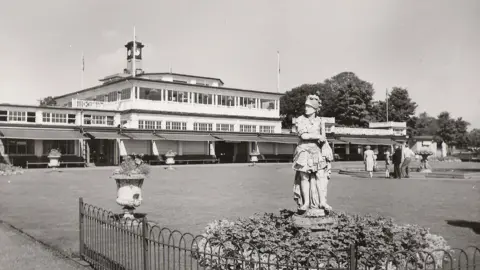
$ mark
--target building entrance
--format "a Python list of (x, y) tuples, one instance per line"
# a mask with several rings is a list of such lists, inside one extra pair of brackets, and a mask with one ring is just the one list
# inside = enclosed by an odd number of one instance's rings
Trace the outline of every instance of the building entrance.
[(97, 166), (106, 166), (115, 165), (115, 151), (116, 143), (114, 140), (100, 139), (93, 139), (88, 142), (90, 153), (90, 162), (95, 164)]
[(235, 144), (233, 143), (229, 143), (222, 141), (218, 141), (216, 142), (215, 143), (215, 153), (216, 157), (220, 159), (220, 163), (230, 163), (234, 162), (234, 148)]

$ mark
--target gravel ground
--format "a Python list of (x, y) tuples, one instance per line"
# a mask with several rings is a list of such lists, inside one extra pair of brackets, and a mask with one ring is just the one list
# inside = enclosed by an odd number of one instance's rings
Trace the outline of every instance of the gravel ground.
[(41, 244), (11, 227), (0, 222), (0, 270), (7, 270), (19, 269), (23, 270), (32, 269), (66, 270), (81, 269), (91, 269), (79, 265), (54, 253)]

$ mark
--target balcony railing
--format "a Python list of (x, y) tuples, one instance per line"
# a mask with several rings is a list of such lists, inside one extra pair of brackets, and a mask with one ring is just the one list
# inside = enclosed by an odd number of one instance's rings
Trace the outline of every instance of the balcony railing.
[(355, 135), (376, 135), (380, 136), (385, 135), (394, 135), (393, 130), (374, 129), (360, 128), (340, 127), (335, 127), (335, 132), (336, 134)]

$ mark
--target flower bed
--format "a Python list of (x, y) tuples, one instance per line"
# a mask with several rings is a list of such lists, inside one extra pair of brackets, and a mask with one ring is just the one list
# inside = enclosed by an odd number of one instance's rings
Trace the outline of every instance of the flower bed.
[(16, 167), (8, 164), (0, 163), (0, 175), (10, 175), (23, 174), (23, 170), (19, 167)]
[[(242, 260), (250, 260), (263, 263), (282, 265), (297, 265), (314, 269), (327, 266), (336, 268), (345, 267), (349, 262), (349, 247), (355, 242), (359, 256), (357, 264), (359, 269), (367, 267), (379, 266), (383, 268), (387, 265), (395, 266), (404, 265), (407, 260), (405, 253), (418, 254), (414, 258), (416, 264), (439, 262), (444, 254), (436, 254), (435, 259), (426, 259), (425, 253), (438, 249), (446, 250), (450, 249), (443, 237), (431, 234), (428, 229), (413, 225), (399, 225), (394, 223), (392, 219), (382, 217), (350, 215), (343, 213), (331, 213), (337, 221), (333, 228), (320, 237), (311, 235), (308, 230), (295, 227), (291, 218), (294, 212), (287, 210), (282, 210), (279, 215), (268, 213), (238, 220), (234, 222), (226, 220), (216, 221), (208, 225), (204, 234), (205, 239), (198, 242), (196, 257), (203, 266), (217, 269), (235, 268), (242, 264)], [(228, 260), (219, 257), (226, 257), (233, 258)], [(289, 268), (281, 266), (277, 268)]]

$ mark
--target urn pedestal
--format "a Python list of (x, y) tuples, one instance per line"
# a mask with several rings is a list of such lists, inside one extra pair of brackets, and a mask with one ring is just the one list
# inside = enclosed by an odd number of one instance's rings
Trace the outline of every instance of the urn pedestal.
[(51, 168), (55, 169), (59, 167), (60, 165), (60, 160), (59, 162), (60, 156), (52, 156), (50, 155), (48, 156), (49, 160), (48, 166)]
[(250, 161), (253, 163), (249, 166), (255, 166), (256, 164), (257, 161), (258, 163), (258, 156), (261, 154), (257, 153), (251, 153), (250, 156)]
[(165, 164), (169, 165), (168, 166), (166, 169), (171, 170), (175, 169), (171, 166), (176, 163), (174, 159), (176, 155), (172, 154), (167, 154), (165, 155), (166, 159)]
[(421, 162), (421, 166), (419, 172), (424, 173), (432, 173), (432, 171), (430, 165), (428, 163), (428, 157), (431, 155), (429, 154), (419, 154), (422, 158)]
[(299, 228), (304, 228), (310, 230), (312, 235), (320, 237), (326, 234), (332, 227), (336, 225), (336, 220), (332, 217), (328, 216), (325, 211), (326, 210), (320, 209), (309, 209), (303, 215), (296, 214), (292, 216), (292, 220), (295, 226)]
[(117, 197), (116, 201), (118, 205), (123, 206), (123, 219), (134, 219), (134, 210), (141, 205), (143, 199), (142, 196), (142, 186), (146, 175), (140, 174), (135, 175), (115, 175), (111, 177), (115, 179), (117, 187)]

